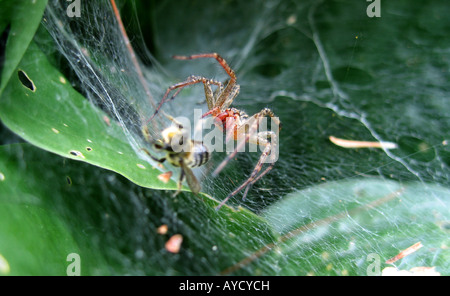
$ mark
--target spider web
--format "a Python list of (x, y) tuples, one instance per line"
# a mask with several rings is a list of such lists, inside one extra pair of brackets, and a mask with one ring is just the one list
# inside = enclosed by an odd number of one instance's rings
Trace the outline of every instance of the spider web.
[[(381, 19), (371, 19), (366, 14), (367, 3), (324, 1), (267, 1), (263, 3), (247, 1), (234, 7), (225, 1), (213, 4), (163, 3), (140, 4), (136, 11), (147, 9), (151, 11), (151, 21), (142, 21), (140, 28), (133, 13), (125, 26), (128, 32), (139, 32), (130, 39), (140, 59), (147, 85), (143, 87), (108, 2), (81, 1), (83, 16), (68, 23), (58, 16), (65, 14), (66, 5), (53, 3), (47, 12), (45, 25), (58, 44), (58, 49), (70, 63), (69, 68), (76, 73), (80, 91), (120, 123), (131, 146), (141, 155), (140, 149), (145, 143), (140, 135), (142, 123), (150, 117), (167, 87), (194, 74), (225, 82), (227, 76), (217, 62), (208, 60), (174, 61), (169, 56), (211, 52), (219, 52), (236, 72), (242, 91), (233, 104), (251, 115), (269, 106), (284, 124), (280, 134), (280, 156), (273, 170), (255, 184), (244, 202), (238, 195), (230, 201), (231, 205), (244, 207), (266, 218), (285, 241), (303, 225), (314, 230), (293, 240), (279, 255), (278, 260), (287, 262), (286, 274), (297, 274), (296, 266), (301, 261), (316, 267), (301, 272), (321, 273), (311, 258), (339, 255), (341, 240), (347, 237), (360, 237), (367, 245), (372, 242), (364, 236), (378, 236), (377, 228), (353, 217), (353, 213), (366, 209), (368, 199), (348, 197), (341, 189), (373, 193), (388, 197), (393, 192), (403, 192), (402, 185), (411, 183), (408, 192), (416, 188), (419, 197), (427, 196), (447, 210), (449, 177), (448, 120), (447, 88), (449, 60), (442, 57), (450, 47), (440, 36), (448, 29), (448, 22), (434, 31), (435, 23), (430, 20), (446, 14), (439, 13), (440, 5), (422, 6), (421, 16), (415, 20), (417, 9), (402, 1), (397, 4), (383, 3)], [(203, 190), (219, 200), (224, 198), (252, 172), (260, 153), (239, 153), (215, 179), (210, 175), (227, 154), (214, 152), (213, 158), (205, 167), (196, 171), (202, 183)], [(162, 109), (170, 115), (192, 118), (196, 107), (205, 112), (203, 86), (197, 85), (187, 88)], [(396, 218), (387, 208), (379, 208), (374, 212), (385, 220), (379, 223), (398, 230), (400, 236), (391, 235), (386, 244), (397, 250), (413, 231), (404, 228), (405, 219)], [(397, 144), (398, 149), (347, 149), (331, 144), (329, 136), (359, 141), (390, 142)], [(346, 252), (360, 255), (358, 265), (363, 267), (367, 251), (351, 239)], [(160, 115), (150, 123), (152, 137), (157, 138), (168, 122)], [(145, 49), (140, 31), (152, 36), (152, 49), (161, 65)], [(327, 224), (338, 243), (326, 238), (322, 223)], [(178, 214), (189, 211), (189, 204), (183, 203), (184, 209), (178, 209), (169, 220), (176, 220)], [(341, 271), (352, 260), (342, 255)], [(413, 201), (405, 201), (403, 209), (414, 207)], [(343, 212), (350, 219), (345, 223), (339, 222)], [(374, 250), (382, 254), (384, 248), (381, 242)], [(197, 271), (204, 272), (209, 269), (200, 263)], [(411, 228), (420, 228), (422, 223), (412, 222)], [(441, 213), (440, 219), (444, 221), (449, 217)], [(318, 243), (324, 246), (322, 250), (315, 249)], [(139, 199), (134, 199), (136, 207), (140, 207)], [(195, 217), (186, 223), (196, 224)], [(262, 251), (267, 252), (276, 246), (270, 246)], [(251, 258), (255, 253), (247, 253), (246, 258)]]

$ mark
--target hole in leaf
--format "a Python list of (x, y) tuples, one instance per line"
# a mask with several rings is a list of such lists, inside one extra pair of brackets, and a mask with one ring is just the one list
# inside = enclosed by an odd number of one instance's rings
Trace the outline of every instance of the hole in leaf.
[(72, 185), (72, 181), (70, 177), (68, 176), (67, 175), (66, 180), (68, 184), (68, 185)]
[(73, 150), (69, 152), (71, 155), (83, 158), (83, 159), (85, 158), (83, 154), (79, 151), (77, 151)]
[(89, 152), (93, 150), (91, 147), (86, 147), (86, 150)]
[(34, 84), (27, 75), (24, 71), (20, 70), (19, 69), (18, 74), (19, 79), (23, 86), (27, 87), (29, 89), (33, 92), (34, 92), (36, 88)]

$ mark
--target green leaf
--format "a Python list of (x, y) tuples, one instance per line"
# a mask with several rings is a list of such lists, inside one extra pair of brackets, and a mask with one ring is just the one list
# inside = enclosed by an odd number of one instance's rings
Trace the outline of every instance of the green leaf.
[(0, 118), (10, 129), (32, 144), (65, 157), (80, 160), (118, 172), (140, 185), (158, 189), (176, 189), (176, 183), (172, 181), (166, 184), (156, 178), (161, 172), (143, 159), (132, 149), (120, 127), (103, 113), (89, 103), (84, 97), (74, 90), (66, 78), (53, 67), (47, 60), (45, 56), (36, 45), (32, 43), (0, 99)]
[(3, 1), (0, 5), (0, 32), (2, 32), (10, 25), (9, 33), (6, 45), (3, 68), (1, 69), (0, 82), (0, 96), (17, 66), (25, 53), (27, 48), (33, 37), (40, 23), (47, 1), (45, 0), (34, 1), (30, 0), (21, 0), (19, 1)]
[[(389, 265), (384, 262), (395, 256), (401, 251), (419, 242), (424, 246), (414, 253), (395, 263), (398, 268), (406, 270), (419, 266), (436, 267), (436, 271), (446, 274), (450, 273), (449, 229), (450, 214), (448, 214), (450, 190), (441, 186), (416, 182), (402, 184), (373, 178), (333, 182), (289, 194), (282, 201), (271, 206), (262, 214), (280, 235), (279, 243), (272, 247), (276, 246), (280, 264), (280, 275), (367, 275), (378, 270), (378, 274)], [(375, 270), (370, 258), (377, 258), (379, 264)]]
[[(136, 185), (117, 174), (77, 161), (66, 159), (27, 144), (0, 146), (0, 254), (7, 260), (9, 268), (8, 274), (65, 274), (69, 264), (66, 260), (68, 254), (75, 253), (80, 255), (82, 275), (128, 274), (143, 275), (191, 275), (220, 274), (262, 246), (276, 240), (266, 222), (255, 214), (243, 209), (236, 211), (226, 207), (216, 211), (217, 202), (205, 197), (193, 198), (182, 193), (175, 198), (160, 191), (148, 190)], [(264, 274), (272, 274), (274, 265), (265, 263), (239, 269), (241, 273), (251, 274), (258, 270)], [(172, 253), (166, 250), (165, 244), (174, 234), (182, 234), (183, 240), (178, 253)], [(166, 233), (157, 230), (162, 224), (167, 227)], [(0, 272), (4, 270), (0, 260)]]
[[(1, 222), (0, 227), (0, 262), (0, 275), (65, 275), (69, 262), (66, 261), (68, 254), (79, 252), (78, 247), (72, 238), (66, 226), (56, 214), (32, 204), (16, 204), (6, 203), (2, 201), (0, 209)], [(13, 198), (20, 198), (21, 194), (20, 189), (8, 197)]]

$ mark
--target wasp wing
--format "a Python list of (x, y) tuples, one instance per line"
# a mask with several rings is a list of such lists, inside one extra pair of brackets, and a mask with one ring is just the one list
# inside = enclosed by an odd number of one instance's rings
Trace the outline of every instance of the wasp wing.
[(186, 177), (186, 180), (191, 190), (194, 194), (196, 194), (201, 191), (201, 186), (191, 169), (183, 162), (181, 162), (181, 168), (184, 172)]

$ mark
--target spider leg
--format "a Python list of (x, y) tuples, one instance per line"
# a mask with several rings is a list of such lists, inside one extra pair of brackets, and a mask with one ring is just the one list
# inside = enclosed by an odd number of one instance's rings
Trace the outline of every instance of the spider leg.
[[(227, 127), (229, 131), (230, 129), (234, 134), (235, 132), (235, 138), (236, 140), (243, 135), (245, 135), (244, 139), (241, 138), (233, 152), (228, 155), (214, 171), (212, 174), (213, 177), (217, 176), (220, 172), (227, 164), (247, 142), (249, 142), (251, 135), (255, 133), (258, 127), (258, 121), (256, 120), (253, 124), (248, 133), (245, 132), (246, 128), (247, 125), (248, 127), (248, 121), (252, 121), (250, 120), (255, 118), (253, 116), (252, 118), (248, 120), (243, 124), (242, 124), (238, 127), (236, 126), (232, 126)], [(226, 140), (228, 141), (228, 139), (229, 135), (227, 130)], [(235, 121), (233, 124), (236, 125)], [(228, 126), (228, 122), (227, 121), (227, 126)]]
[[(236, 193), (240, 191), (245, 185), (247, 183), (242, 199), (244, 200), (251, 186), (255, 183), (265, 175), (273, 168), (276, 161), (275, 154), (273, 154), (270, 160), (269, 165), (265, 170), (258, 175), (263, 165), (266, 161), (267, 157), (273, 152), (273, 148), (277, 148), (277, 141), (276, 134), (272, 131), (266, 131), (258, 134), (258, 142), (264, 141), (266, 146), (259, 160), (252, 173), (245, 183), (242, 184), (239, 189)], [(271, 138), (271, 142), (268, 142), (267, 139), (269, 137)]]
[(230, 77), (230, 81), (236, 81), (236, 77), (235, 73), (227, 63), (219, 54), (215, 53), (207, 53), (203, 54), (198, 54), (187, 56), (173, 56), (174, 59), (185, 60), (190, 60), (200, 58), (215, 58), (224, 69)]
[(218, 92), (216, 96), (216, 100), (212, 106), (208, 105), (209, 109), (216, 107), (220, 107), (221, 109), (225, 109), (229, 107), (239, 92), (240, 87), (236, 83), (237, 79), (234, 71), (220, 55), (216, 53), (206, 53), (204, 54), (197, 54), (189, 56), (173, 56), (173, 58), (181, 60), (190, 60), (200, 58), (213, 58), (217, 60), (217, 61), (222, 67), (230, 77), (226, 86), (222, 91)]
[[(214, 95), (210, 85), (216, 85), (219, 89), (223, 87), (222, 83), (218, 81), (212, 79), (208, 79), (204, 77), (196, 76), (189, 76), (185, 81), (177, 83), (169, 87), (163, 97), (163, 98), (157, 107), (154, 113), (147, 122), (147, 124), (156, 116), (164, 103), (175, 98), (184, 87), (195, 84), (199, 83), (203, 83), (205, 88), (205, 94), (208, 105), (208, 107), (213, 104), (214, 100)], [(177, 90), (172, 97), (168, 98), (169, 94), (172, 90)]]
[[(216, 101), (217, 99), (223, 91), (224, 87), (223, 85), (228, 83), (228, 80), (224, 82), (226, 83), (220, 83), (220, 81), (218, 86), (214, 92), (213, 93), (210, 86), (209, 88), (207, 84), (204, 84), (205, 90), (205, 98), (204, 100), (200, 102), (196, 103), (199, 104), (208, 103), (208, 109), (210, 110), (216, 106)], [(211, 100), (205, 99), (208, 98), (206, 97), (210, 97), (213, 99)]]
[(239, 93), (240, 89), (240, 87), (238, 84), (234, 84), (230, 87), (228, 87), (231, 84), (228, 84), (224, 91), (223, 91), (217, 99), (217, 103), (216, 104), (220, 105), (222, 109), (226, 109), (227, 108), (231, 105), (235, 98)]
[[(212, 175), (213, 177), (217, 176), (220, 172), (226, 165), (247, 142), (259, 145), (265, 145), (266, 141), (262, 135), (265, 133), (271, 133), (269, 132), (261, 132), (257, 134), (257, 136), (252, 139), (252, 135), (255, 135), (260, 123), (260, 119), (268, 116), (274, 119), (278, 127), (281, 127), (281, 123), (271, 110), (265, 107), (264, 109), (242, 122), (237, 126), (237, 122), (232, 122), (230, 127), (227, 117), (227, 129), (235, 131), (235, 140), (239, 139), (242, 135), (246, 135), (244, 141), (241, 141), (231, 154), (230, 153), (215, 170)], [(229, 135), (227, 130), (226, 140), (228, 141)], [(251, 128), (247, 129), (249, 125)], [(237, 119), (233, 119), (236, 121)]]
[[(272, 131), (264, 131), (254, 134), (255, 130), (258, 127), (260, 118), (268, 116), (275, 120), (275, 124), (279, 127), (282, 126), (280, 122), (270, 109), (266, 108), (254, 115), (246, 121), (242, 123), (238, 133), (242, 134), (246, 129), (241, 127), (247, 125), (249, 121), (255, 120), (250, 131), (249, 136), (246, 137), (246, 142), (253, 143), (259, 145), (263, 145), (264, 149), (253, 171), (247, 180), (232, 192), (220, 203), (216, 209), (217, 211), (222, 206), (232, 197), (245, 188), (243, 195), (244, 200), (251, 186), (270, 171), (273, 167), (277, 158), (274, 153), (271, 153), (273, 150), (278, 148), (278, 143), (277, 134)], [(261, 169), (267, 158), (270, 154), (271, 156), (268, 167), (264, 171), (260, 173)], [(226, 164), (234, 155), (229, 155), (221, 164), (215, 172), (219, 169), (222, 169)], [(236, 154), (237, 150), (236, 148), (233, 154)], [(269, 137), (271, 141), (267, 141)]]
[(247, 180), (227, 196), (216, 208), (216, 210), (218, 210), (232, 197), (245, 188), (245, 189), (243, 197), (244, 200), (246, 196), (250, 187), (258, 180), (266, 174), (273, 168), (274, 164), (275, 163), (270, 163), (268, 168), (265, 169), (258, 177), (258, 174), (261, 170), (266, 158), (267, 158), (271, 150), (272, 146), (270, 142), (267, 142), (267, 144), (258, 162), (250, 176)]
[(255, 183), (271, 170), (274, 166), (274, 162), (272, 165), (271, 163), (269, 167), (268, 167), (247, 185), (243, 194), (243, 199), (242, 197), (243, 201), (247, 195), (248, 192), (252, 185)]

